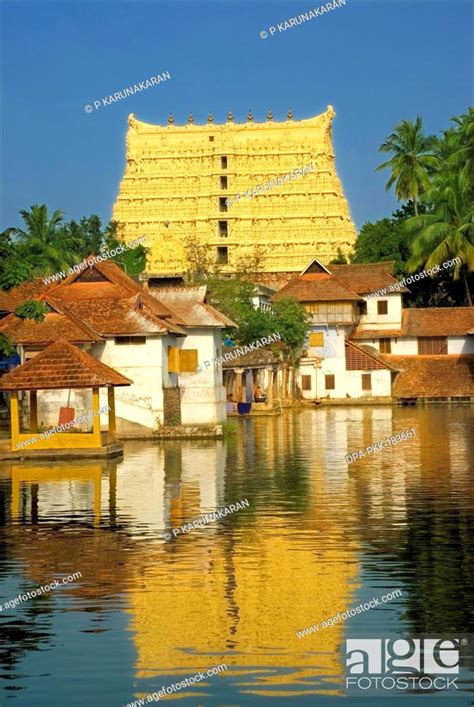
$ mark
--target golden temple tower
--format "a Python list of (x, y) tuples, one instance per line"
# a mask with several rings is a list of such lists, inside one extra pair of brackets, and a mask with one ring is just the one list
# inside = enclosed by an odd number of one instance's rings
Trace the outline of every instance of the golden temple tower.
[(181, 274), (187, 267), (186, 243), (190, 239), (199, 244), (207, 244), (210, 260), (220, 263), (223, 272), (233, 272), (239, 263), (249, 262), (257, 251), (263, 254), (262, 272), (300, 271), (313, 256), (327, 262), (337, 255), (338, 247), (345, 255), (352, 249), (356, 233), (336, 170), (332, 137), (333, 109), (330, 105), (325, 113), (306, 120), (294, 121), (290, 111), (285, 122), (275, 122), (270, 111), (266, 123), (256, 123), (249, 111), (246, 123), (236, 124), (230, 112), (226, 124), (215, 124), (210, 114), (206, 125), (196, 125), (191, 114), (186, 125), (176, 125), (171, 115), (166, 126), (152, 125), (138, 121), (131, 114), (127, 136), (126, 168), (112, 217), (119, 222), (121, 236), (126, 242), (145, 234), (151, 253), (147, 266), (148, 275)]

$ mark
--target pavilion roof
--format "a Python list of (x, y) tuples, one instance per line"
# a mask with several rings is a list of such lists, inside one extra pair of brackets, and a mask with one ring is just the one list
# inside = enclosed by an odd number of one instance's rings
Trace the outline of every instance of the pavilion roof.
[(130, 385), (134, 382), (67, 341), (61, 339), (49, 346), (26, 363), (17, 367), (0, 379), (0, 390), (32, 390), (73, 389), (99, 387), (110, 387)]

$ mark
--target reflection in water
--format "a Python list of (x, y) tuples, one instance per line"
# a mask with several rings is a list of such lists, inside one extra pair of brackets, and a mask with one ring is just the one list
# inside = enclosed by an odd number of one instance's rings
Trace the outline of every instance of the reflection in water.
[[(1, 614), (3, 626), (0, 681), (6, 686), (7, 704), (52, 707), (60, 704), (117, 706), (219, 663), (225, 663), (229, 671), (172, 699), (213, 704), (271, 704), (278, 696), (280, 704), (338, 703), (345, 693), (343, 643), (347, 635), (370, 635), (465, 632), (473, 622), (473, 518), (471, 408), (333, 408), (286, 413), (283, 417), (237, 420), (236, 434), (225, 441), (168, 442), (158, 445), (141, 442), (127, 442), (124, 460), (49, 464), (5, 463), (0, 466), (0, 518), (5, 526), (0, 559), (1, 601), (79, 570), (83, 580)], [(379, 596), (399, 586), (403, 598), (300, 640), (295, 631), (342, 612), (365, 598)], [(246, 497), (251, 507), (165, 543), (162, 532)], [(347, 466), (343, 455), (413, 426), (417, 432), (416, 438)], [(59, 666), (71, 659), (81, 687), (70, 693), (67, 669)], [(39, 659), (37, 650), (47, 653), (46, 660)]]

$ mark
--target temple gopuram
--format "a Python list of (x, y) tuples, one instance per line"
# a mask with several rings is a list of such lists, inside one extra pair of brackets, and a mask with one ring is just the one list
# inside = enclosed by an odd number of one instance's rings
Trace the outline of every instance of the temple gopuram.
[(173, 276), (189, 268), (189, 244), (208, 245), (206, 252), (210, 262), (219, 263), (222, 272), (233, 273), (243, 264), (260, 259), (260, 272), (268, 273), (300, 272), (314, 256), (326, 263), (335, 257), (339, 248), (345, 256), (352, 250), (356, 232), (336, 169), (332, 137), (333, 108), (329, 105), (326, 112), (306, 120), (294, 120), (291, 111), (284, 122), (274, 121), (270, 111), (264, 123), (255, 122), (250, 112), (245, 123), (236, 123), (230, 112), (226, 124), (216, 124), (211, 114), (206, 125), (196, 125), (191, 114), (186, 125), (176, 125), (171, 115), (166, 126), (153, 125), (141, 122), (130, 116), (126, 142), (127, 148), (125, 172), (113, 211), (113, 219), (120, 223), (119, 234), (125, 242), (146, 234), (148, 249), (147, 278)]

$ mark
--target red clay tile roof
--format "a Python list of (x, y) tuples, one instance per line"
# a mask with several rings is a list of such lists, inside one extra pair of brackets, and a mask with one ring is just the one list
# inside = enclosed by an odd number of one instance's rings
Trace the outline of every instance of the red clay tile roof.
[(17, 306), (16, 301), (12, 295), (8, 292), (4, 291), (0, 291), (0, 312), (12, 312), (15, 308)]
[(432, 355), (398, 356), (385, 354), (381, 357), (392, 366), (400, 371), (397, 376), (393, 385), (392, 394), (398, 398), (437, 397), (457, 397), (474, 396), (474, 355)]
[(34, 299), (40, 295), (52, 291), (57, 285), (56, 283), (47, 285), (45, 285), (41, 276), (30, 281), (23, 283), (9, 291), (9, 293), (15, 303), (15, 307), (27, 301)]
[(448, 307), (444, 308), (416, 308), (403, 310), (402, 323), (402, 336), (409, 337), (452, 336), (462, 336), (468, 333), (470, 329), (474, 326), (474, 307)]
[(383, 369), (396, 370), (384, 359), (376, 351), (368, 350), (364, 347), (358, 345), (351, 341), (347, 340), (345, 342), (345, 348), (346, 370), (374, 370)]
[(149, 290), (150, 295), (155, 297), (173, 311), (186, 326), (201, 327), (236, 327), (237, 325), (229, 318), (206, 303), (204, 299), (206, 292), (206, 287), (178, 287), (158, 288), (154, 287)]
[(363, 329), (361, 325), (358, 325), (353, 331), (351, 335), (351, 340), (366, 340), (382, 338), (396, 338), (402, 335), (401, 329)]
[[(185, 334), (185, 330), (159, 318), (146, 308), (140, 308), (139, 296), (130, 296), (125, 299), (111, 299), (103, 298), (87, 300), (81, 299), (74, 301), (69, 298), (68, 307), (76, 316), (87, 324), (90, 328), (104, 336), (163, 334), (171, 331), (176, 333)], [(61, 295), (58, 289), (54, 295)]]
[(16, 344), (49, 344), (56, 341), (60, 338), (77, 343), (100, 341), (102, 338), (85, 327), (73, 321), (69, 316), (54, 312), (46, 314), (42, 323), (27, 319), (24, 320), (12, 314), (0, 321), (0, 331), (9, 337)]
[(0, 390), (27, 390), (72, 389), (98, 387), (110, 387), (132, 385), (132, 381), (94, 358), (89, 354), (64, 340), (60, 340), (49, 346), (26, 363), (18, 367), (0, 379)]
[(355, 292), (350, 290), (337, 278), (331, 275), (322, 273), (304, 275), (293, 280), (271, 297), (271, 301), (275, 301), (284, 297), (293, 297), (302, 302), (329, 301), (358, 301), (361, 299)]
[[(371, 293), (386, 288), (399, 281), (392, 274), (395, 261), (386, 261), (364, 264), (334, 265), (331, 264), (326, 266), (347, 288), (360, 295)], [(401, 286), (399, 292), (408, 292), (407, 288)]]

